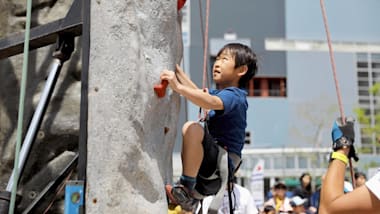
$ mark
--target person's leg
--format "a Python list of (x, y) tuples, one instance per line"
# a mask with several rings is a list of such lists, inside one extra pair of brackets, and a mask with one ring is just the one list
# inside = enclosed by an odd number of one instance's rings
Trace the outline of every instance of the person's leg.
[(204, 135), (204, 131), (202, 126), (197, 122), (186, 122), (183, 127), (182, 132), (183, 136), (182, 153), (182, 165), (183, 169), (182, 174), (178, 183), (172, 187), (167, 187), (167, 192), (169, 197), (172, 202), (180, 204), (183, 210), (188, 211), (194, 211), (198, 203), (198, 200), (193, 198), (193, 194), (192, 193), (196, 184), (196, 178), (202, 162), (204, 154), (203, 146), (202, 143)]
[(182, 157), (183, 175), (195, 178), (197, 175), (202, 162), (204, 153), (202, 143), (204, 135), (204, 130), (202, 126), (197, 122), (190, 121), (185, 123), (182, 130), (183, 138), (182, 153)]

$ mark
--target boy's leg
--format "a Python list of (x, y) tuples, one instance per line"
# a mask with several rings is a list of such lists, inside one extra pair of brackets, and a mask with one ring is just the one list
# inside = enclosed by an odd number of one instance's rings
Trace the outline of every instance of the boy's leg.
[(202, 144), (204, 132), (203, 127), (199, 123), (195, 122), (188, 122), (184, 124), (182, 131), (183, 133), (182, 160), (183, 171), (179, 181), (176, 185), (172, 187), (167, 185), (166, 190), (171, 201), (175, 203), (179, 203), (184, 210), (189, 211), (193, 211), (198, 203), (198, 200), (193, 198), (192, 192), (196, 184), (196, 178), (203, 159), (203, 148)]
[(185, 123), (182, 130), (183, 137), (182, 154), (181, 152), (182, 157), (183, 175), (195, 178), (198, 174), (198, 172), (202, 162), (204, 153), (202, 143), (204, 135), (204, 130), (202, 126), (197, 122), (192, 121)]

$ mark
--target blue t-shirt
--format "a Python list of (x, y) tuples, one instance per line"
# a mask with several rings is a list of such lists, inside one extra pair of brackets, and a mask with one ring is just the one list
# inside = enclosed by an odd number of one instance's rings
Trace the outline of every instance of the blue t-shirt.
[(230, 87), (220, 90), (216, 90), (214, 89), (209, 91), (210, 94), (217, 96), (222, 100), (224, 106), (224, 110), (209, 110), (209, 120), (208, 125), (209, 131), (213, 138), (219, 143), (226, 147), (228, 152), (233, 152), (241, 157), (241, 152), (243, 148), (244, 144), (245, 136), (245, 130), (247, 125), (246, 118), (246, 114), (248, 106), (247, 99), (246, 100), (247, 93), (245, 90), (234, 87)]

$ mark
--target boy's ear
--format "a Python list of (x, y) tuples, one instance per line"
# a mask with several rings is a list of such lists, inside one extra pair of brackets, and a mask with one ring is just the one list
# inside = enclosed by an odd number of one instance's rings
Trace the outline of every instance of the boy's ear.
[(238, 71), (238, 74), (240, 77), (246, 74), (248, 70), (248, 66), (247, 65), (243, 65), (237, 68)]

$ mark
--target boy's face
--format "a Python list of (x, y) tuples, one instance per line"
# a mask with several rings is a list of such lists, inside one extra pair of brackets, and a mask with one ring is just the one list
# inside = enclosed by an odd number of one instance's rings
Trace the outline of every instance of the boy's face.
[(225, 50), (217, 57), (215, 62), (213, 66), (213, 78), (216, 84), (217, 84), (222, 88), (231, 86), (235, 86), (235, 83), (238, 83), (240, 77), (238, 74), (237, 69), (235, 69), (235, 58), (230, 52)]

